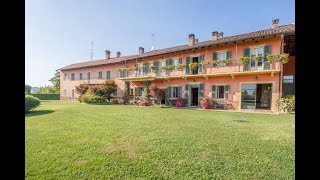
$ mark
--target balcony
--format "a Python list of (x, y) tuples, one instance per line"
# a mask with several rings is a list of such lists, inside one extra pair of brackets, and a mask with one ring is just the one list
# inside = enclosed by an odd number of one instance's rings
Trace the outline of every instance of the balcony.
[(130, 69), (123, 71), (119, 71), (118, 75), (116, 79), (127, 81), (142, 81), (160, 79), (184, 78), (193, 77), (202, 77), (206, 78), (213, 76), (231, 76), (233, 77), (237, 75), (256, 74), (263, 74), (270, 73), (272, 77), (276, 73), (280, 72), (280, 63), (278, 62), (270, 64), (264, 63), (250, 63), (247, 65), (243, 65), (239, 63), (239, 62), (235, 60), (229, 65), (223, 64), (219, 64), (215, 66), (210, 64), (211, 65), (201, 65), (199, 64), (197, 68), (191, 69), (187, 66), (188, 70), (185, 69), (181, 70), (152, 70), (151, 69), (149, 73), (145, 73), (141, 70), (136, 70)]

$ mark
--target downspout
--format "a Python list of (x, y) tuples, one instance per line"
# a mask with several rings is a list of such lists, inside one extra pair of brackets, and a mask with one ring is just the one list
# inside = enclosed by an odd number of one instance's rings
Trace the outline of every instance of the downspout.
[[(283, 65), (280, 61), (280, 69), (279, 84), (279, 92), (278, 99), (280, 99), (282, 95), (282, 87), (283, 71)], [(284, 41), (284, 36), (282, 33), (281, 37), (280, 52), (280, 54), (282, 54), (284, 49), (284, 45), (283, 47)]]

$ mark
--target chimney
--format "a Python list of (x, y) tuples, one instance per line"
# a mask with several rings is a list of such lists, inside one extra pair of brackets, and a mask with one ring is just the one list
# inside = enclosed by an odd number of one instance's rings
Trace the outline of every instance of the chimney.
[(117, 51), (116, 56), (119, 57), (121, 56), (121, 52), (119, 51)]
[(110, 59), (110, 53), (112, 53), (108, 50), (105, 50), (106, 58), (107, 60)]
[(193, 34), (189, 34), (189, 38), (188, 45), (191, 46), (195, 44), (195, 35)]
[(273, 18), (272, 23), (273, 28), (277, 28), (278, 26), (279, 19), (274, 19)]
[(212, 40), (214, 41), (218, 39), (218, 31), (214, 31), (213, 33), (212, 31)]
[(219, 33), (218, 34), (218, 39), (219, 39), (223, 38), (223, 34), (225, 33), (221, 32)]
[(144, 54), (144, 48), (143, 47), (139, 47), (139, 54)]

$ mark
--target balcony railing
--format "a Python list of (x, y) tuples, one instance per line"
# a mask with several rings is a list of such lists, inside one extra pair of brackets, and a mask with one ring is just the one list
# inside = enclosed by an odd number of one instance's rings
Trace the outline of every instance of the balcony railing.
[[(232, 61), (231, 65), (221, 64), (215, 66), (210, 64), (211, 65), (198, 65), (198, 68), (192, 69), (191, 70), (188, 66), (184, 69), (180, 70), (179, 69), (175, 70), (151, 70), (147, 73), (143, 72), (141, 69), (139, 70), (128, 69), (128, 70), (119, 71), (117, 78), (125, 78), (152, 77), (156, 78), (169, 77), (178, 77), (190, 75), (207, 74), (221, 74), (225, 73), (226, 74), (230, 73), (231, 74), (237, 72), (259, 71), (276, 70), (280, 70), (280, 64), (281, 63), (277, 62), (271, 64), (267, 63), (261, 63), (259, 64), (256, 62), (245, 65), (240, 64), (238, 61)], [(188, 70), (185, 69), (188, 68)]]

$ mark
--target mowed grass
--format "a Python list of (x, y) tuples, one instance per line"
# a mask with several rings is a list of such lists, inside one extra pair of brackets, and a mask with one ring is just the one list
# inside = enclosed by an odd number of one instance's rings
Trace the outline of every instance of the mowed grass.
[(26, 179), (163, 179), (294, 179), (294, 115), (282, 114), (283, 115), (224, 112), (188, 109), (142, 107), (118, 105), (90, 105), (73, 102), (45, 101), (33, 112), (26, 115), (26, 175)]

